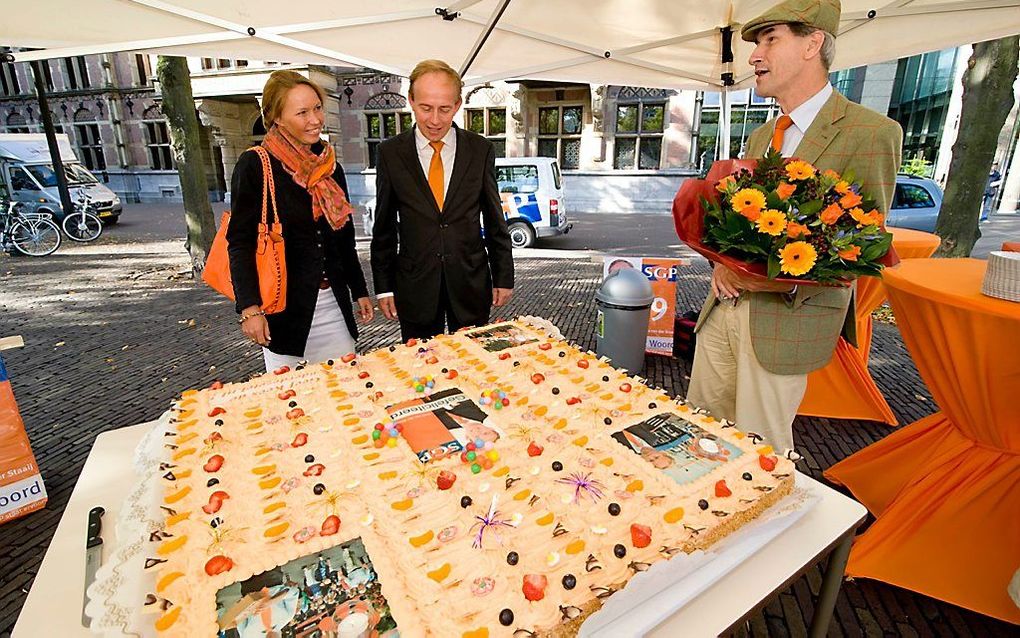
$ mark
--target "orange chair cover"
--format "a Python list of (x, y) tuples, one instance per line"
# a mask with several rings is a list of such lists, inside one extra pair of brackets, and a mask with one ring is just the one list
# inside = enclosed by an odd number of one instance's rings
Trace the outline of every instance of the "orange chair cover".
[(1020, 624), (1020, 611), (1006, 593), (1009, 580), (1020, 565), (1020, 411), (1016, 406), (1020, 389), (1020, 304), (983, 296), (980, 289), (987, 263), (976, 259), (908, 259), (884, 275), (885, 284), (905, 343), (941, 411), (907, 426), (828, 469), (824, 476), (847, 487), (878, 519), (854, 544), (846, 572), (851, 576), (873, 578), (922, 593), (1006, 621)]
[[(885, 299), (885, 289), (880, 278), (863, 276), (857, 281), (856, 314), (858, 349), (840, 337), (831, 362), (825, 367), (809, 374), (807, 389), (799, 410), (802, 415), (831, 418), (873, 420), (897, 426), (897, 421), (891, 409), (870, 375), (868, 364), (872, 334), (872, 313)], [(901, 259), (929, 257), (938, 247), (941, 239), (936, 235), (919, 231), (891, 227), (886, 229), (893, 234), (893, 246)]]
[(1002, 251), (1013, 252), (1020, 252), (1020, 242), (1012, 242), (1008, 241), (1003, 243), (1001, 249)]

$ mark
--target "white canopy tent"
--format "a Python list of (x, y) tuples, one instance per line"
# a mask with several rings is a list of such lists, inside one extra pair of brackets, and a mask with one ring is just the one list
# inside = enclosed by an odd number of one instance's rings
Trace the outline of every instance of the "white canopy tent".
[[(143, 51), (166, 54), (328, 64), (352, 64), (406, 76), (418, 59), (438, 58), (460, 67), (469, 86), (504, 79), (525, 79), (683, 89), (723, 90), (751, 86), (754, 77), (746, 61), (753, 47), (739, 38), (739, 27), (778, 0), (458, 0), (437, 8), (437, 0), (380, 0), (374, 3), (348, 1), (306, 4), (293, 8), (274, 0), (39, 0), (6, 7), (0, 27), (0, 44), (38, 50), (8, 53), (7, 61), (24, 61), (122, 51)], [(1020, 0), (844, 0), (834, 70), (1020, 33)], [(724, 108), (720, 129), (728, 133), (728, 109)]]

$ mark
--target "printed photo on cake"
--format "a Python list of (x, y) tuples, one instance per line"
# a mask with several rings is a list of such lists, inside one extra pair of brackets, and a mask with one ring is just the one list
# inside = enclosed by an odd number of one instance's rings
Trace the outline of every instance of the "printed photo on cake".
[(218, 638), (301, 638), (305, 637), (338, 638), (397, 638), (399, 634), (370, 558), (359, 537), (332, 548), (296, 559), (284, 565), (223, 588), (217, 593), (216, 599), (219, 628)]
[(499, 429), (484, 423), (488, 415), (457, 387), (389, 406), (386, 409), (393, 423), (402, 425), (401, 435), (423, 464), (459, 453), (465, 449), (468, 442), (480, 440), (494, 443), (504, 435)]
[(690, 483), (742, 454), (740, 449), (694, 424), (672, 413), (664, 413), (650, 418), (611, 435), (619, 442), (668, 475), (679, 484)]
[(536, 343), (538, 339), (535, 335), (528, 332), (519, 326), (507, 323), (492, 326), (482, 329), (467, 332), (467, 336), (480, 345), (488, 352), (496, 352), (532, 343)]

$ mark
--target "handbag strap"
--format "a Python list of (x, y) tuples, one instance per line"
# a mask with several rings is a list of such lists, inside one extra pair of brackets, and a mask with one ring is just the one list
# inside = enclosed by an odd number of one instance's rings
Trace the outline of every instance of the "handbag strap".
[(273, 210), (273, 227), (275, 232), (282, 233), (282, 223), (279, 216), (276, 203), (275, 186), (268, 150), (261, 146), (254, 146), (249, 149), (257, 153), (261, 161), (263, 176), (263, 186), (262, 201), (261, 222), (262, 226), (268, 228), (268, 211), (270, 202)]

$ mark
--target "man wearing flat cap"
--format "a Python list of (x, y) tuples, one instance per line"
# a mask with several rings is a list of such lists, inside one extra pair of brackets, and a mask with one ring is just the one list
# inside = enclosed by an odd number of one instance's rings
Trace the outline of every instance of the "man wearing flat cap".
[[(778, 451), (794, 449), (792, 423), (805, 393), (808, 373), (828, 365), (841, 332), (852, 345), (856, 342), (853, 288), (800, 287), (748, 279), (718, 263), (714, 265), (710, 292), (696, 326), (698, 337), (688, 397), (691, 404), (708, 409), (714, 416), (734, 421), (746, 430), (758, 432)], [(748, 61), (755, 69), (757, 95), (776, 98), (783, 114), (758, 128), (747, 140), (746, 158), (761, 158), (771, 146), (785, 157), (795, 157), (815, 165), (820, 171), (853, 172), (863, 191), (883, 214), (887, 214), (901, 157), (902, 131), (896, 121), (849, 101), (827, 82), (840, 18), (840, 0), (786, 0), (743, 25), (741, 38), (757, 45)]]

